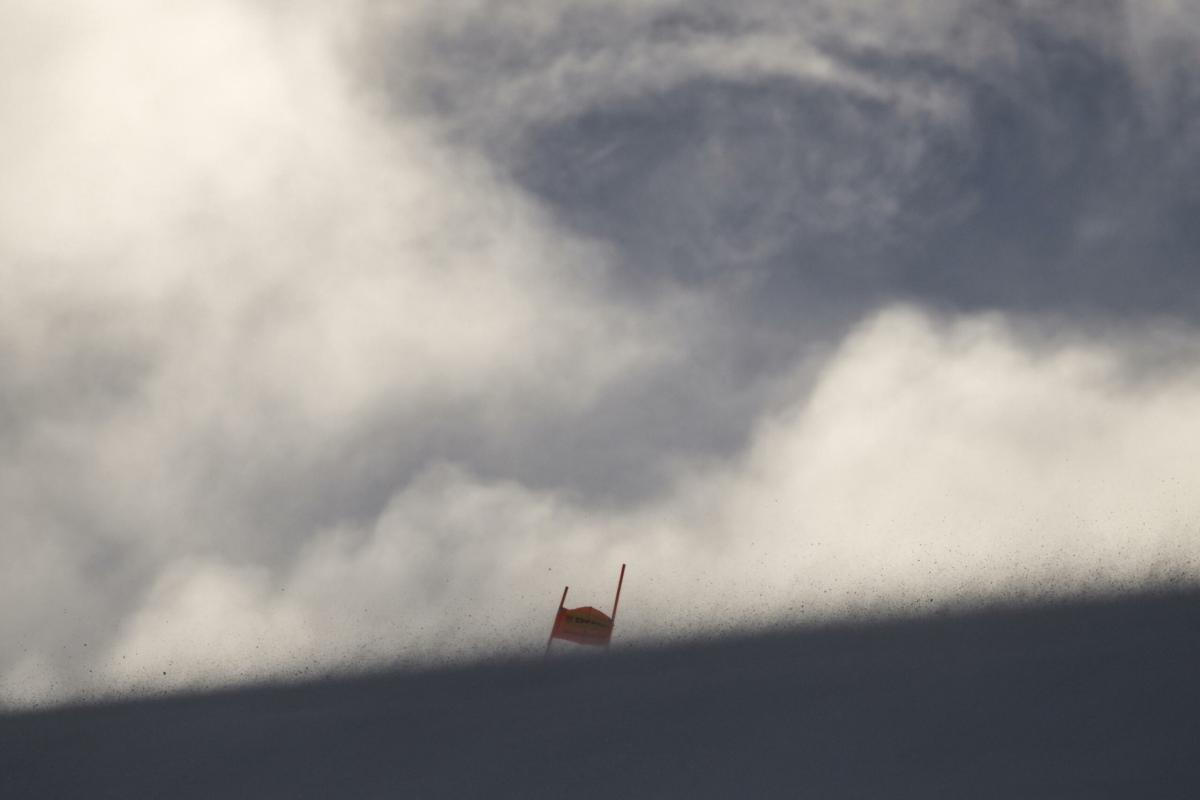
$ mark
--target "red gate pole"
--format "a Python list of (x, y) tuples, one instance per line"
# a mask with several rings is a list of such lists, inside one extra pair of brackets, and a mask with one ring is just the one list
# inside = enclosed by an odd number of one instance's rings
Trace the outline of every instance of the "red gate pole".
[(615, 622), (623, 580), (625, 572), (626, 564), (623, 563), (621, 567), (618, 584), (611, 617), (611, 621), (613, 622), (615, 628)]
[(554, 635), (554, 630), (557, 624), (558, 617), (564, 606), (569, 586), (565, 586), (560, 603), (555, 615), (554, 622), (549, 636), (547, 642), (543, 658), (544, 659), (548, 656)]

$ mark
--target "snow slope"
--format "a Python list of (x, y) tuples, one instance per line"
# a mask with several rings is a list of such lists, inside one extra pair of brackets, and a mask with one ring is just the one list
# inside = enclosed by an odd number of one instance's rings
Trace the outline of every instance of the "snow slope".
[(975, 611), (952, 616), (799, 629), (647, 650), (615, 650), (597, 657), (486, 664), (285, 686), (261, 687), (0, 716), (0, 798), (605, 797), (1015, 798), (1196, 797), (1200, 773), (1200, 591), (1188, 590)]

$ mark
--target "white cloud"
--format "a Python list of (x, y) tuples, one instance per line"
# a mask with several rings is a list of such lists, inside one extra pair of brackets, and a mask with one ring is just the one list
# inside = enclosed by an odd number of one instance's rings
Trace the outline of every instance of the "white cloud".
[[(608, 299), (602, 254), (562, 236), (478, 156), (456, 149), (416, 122), (387, 118), (357, 89), (342, 58), (345, 30), (312, 9), (287, 10), (234, 2), (74, 3), (69, 10), (19, 3), (0, 10), (0, 27), (22, 44), (0, 81), (0, 149), (8, 167), (0, 189), (0, 340), (5, 517), (3, 606), (5, 652), (53, 653), (93, 621), (106, 637), (148, 580), (180, 584), (187, 620), (201, 598), (223, 594), (219, 579), (190, 594), (188, 578), (161, 578), (161, 565), (300, 546), (311, 531), (263, 521), (263, 505), (305, 502), (313, 486), (299, 477), (316, 462), (331, 460), (380, 419), (401, 430), (448, 406), (482, 439), (501, 434), (508, 417), (534, 406), (547, 415), (579, 412), (616, 378), (654, 363), (673, 349), (671, 330)], [(232, 592), (246, 580), (240, 571), (226, 585)]]
[(393, 497), (385, 513), (367, 527), (343, 526), (315, 537), (291, 568), (272, 577), (232, 565), (186, 563), (167, 572), (105, 656), (120, 667), (99, 684), (112, 688), (165, 670), (182, 682), (257, 674), (285, 674), (507, 651), (536, 653), (562, 584), (573, 585), (567, 603), (608, 606), (618, 563), (631, 564), (620, 619), (623, 640), (653, 641), (665, 636), (784, 621), (815, 621), (849, 612), (891, 613), (1022, 594), (1046, 595), (1112, 589), (1171, 577), (1200, 578), (1200, 486), (1191, 462), (1200, 448), (1200, 426), (1192, 412), (1200, 400), (1200, 374), (1192, 365), (1131, 379), (1128, 350), (1076, 340), (1030, 341), (996, 315), (941, 320), (909, 307), (885, 311), (853, 332), (829, 362), (811, 396), (763, 421), (749, 449), (733, 463), (688, 468), (664, 498), (624, 513), (596, 514), (561, 496), (502, 481), (485, 481), (449, 465), (435, 467)]
[(105, 674), (100, 689), (154, 691), (168, 688), (261, 679), (304, 664), (303, 658), (316, 648), (311, 623), (300, 609), (275, 593), (266, 569), (229, 566), (185, 559), (171, 565), (159, 577), (139, 610), (125, 621), (120, 646), (100, 662)]

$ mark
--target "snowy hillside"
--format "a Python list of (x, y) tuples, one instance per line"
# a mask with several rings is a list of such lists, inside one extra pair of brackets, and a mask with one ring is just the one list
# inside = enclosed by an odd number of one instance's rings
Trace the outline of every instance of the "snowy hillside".
[(598, 797), (1031, 798), (1194, 797), (1200, 782), (1200, 591), (1178, 592), (982, 611), (951, 617), (841, 625), (647, 650), (616, 649), (595, 657), (470, 666), (35, 712), (0, 717), (0, 798)]

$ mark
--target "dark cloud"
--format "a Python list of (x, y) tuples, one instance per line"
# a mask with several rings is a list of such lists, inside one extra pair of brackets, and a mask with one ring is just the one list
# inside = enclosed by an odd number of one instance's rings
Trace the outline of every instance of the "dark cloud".
[[(814, 12), (759, 3), (736, 12), (670, 7), (633, 16), (564, 12), (531, 36), (528, 28), (474, 21), (438, 41), (430, 83), (444, 100), (435, 106), (483, 149), (499, 153), (521, 183), (543, 199), (568, 226), (617, 247), (626, 276), (640, 287), (661, 279), (711, 287), (756, 278), (755, 291), (727, 299), (782, 326), (832, 302), (852, 314), (898, 297), (954, 308), (1195, 317), (1200, 273), (1194, 265), (1200, 158), (1192, 135), (1200, 117), (1200, 76), (1190, 50), (1168, 51), (1154, 74), (1147, 73), (1145, 43), (1136, 40), (1130, 17), (1171, 13), (1112, 4), (963, 4), (915, 11), (916, 23), (936, 23), (912, 42), (863, 37), (914, 10), (865, 10), (857, 25), (837, 17), (805, 28)], [(796, 67), (756, 65), (772, 29), (868, 83), (899, 88), (891, 93), (866, 92)], [(637, 66), (616, 77), (594, 65), (613, 51)], [(955, 108), (953, 112), (913, 109), (913, 93)]]
[(1123, 3), (908, 5), (887, 10), (865, 5), (862, 14), (752, 2), (734, 10), (701, 4), (543, 10), (534, 24), (525, 13), (434, 17), (427, 27), (409, 28), (388, 75), (403, 113), (425, 108), (456, 137), (487, 154), (570, 230), (604, 244), (614, 256), (614, 292), (633, 299), (683, 289), (703, 293), (721, 313), (706, 320), (686, 356), (616, 387), (587, 419), (545, 423), (552, 445), (531, 458), (517, 436), (516, 451), (489, 456), (452, 447), (456, 456), (491, 473), (498, 459), (535, 486), (569, 486), (585, 496), (634, 499), (659, 490), (655, 472), (664, 457), (736, 453), (771, 393), (771, 381), (803, 355), (820, 353), (873, 310), (894, 302), (918, 302), (950, 312), (1002, 311), (1060, 326), (1107, 320), (1173, 317), (1191, 325), (1200, 301), (1195, 215), (1200, 155), (1187, 132), (1200, 120), (1200, 73), (1181, 51), (1151, 74)]

